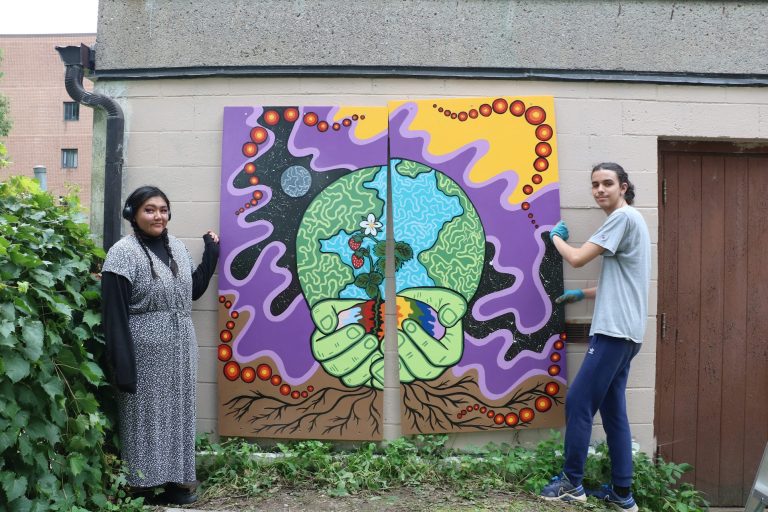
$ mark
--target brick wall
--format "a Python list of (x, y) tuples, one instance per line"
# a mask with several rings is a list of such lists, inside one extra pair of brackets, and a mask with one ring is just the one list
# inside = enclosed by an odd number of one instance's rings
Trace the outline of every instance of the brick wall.
[[(651, 297), (645, 342), (633, 364), (628, 391), (628, 411), (633, 433), (644, 451), (654, 451), (653, 424), (655, 382), (658, 212), (657, 138), (662, 137), (728, 138), (768, 139), (768, 95), (760, 88), (594, 83), (417, 79), (212, 78), (208, 79), (115, 81), (97, 84), (119, 100), (126, 113), (125, 192), (148, 182), (164, 188), (173, 202), (174, 216), (169, 230), (186, 241), (196, 260), (202, 253), (201, 233), (218, 225), (222, 118), (223, 106), (311, 104), (384, 105), (391, 99), (464, 96), (526, 95), (553, 95), (555, 99), (561, 191), (562, 215), (570, 227), (572, 242), (583, 243), (605, 218), (595, 205), (590, 195), (589, 169), (599, 161), (614, 160), (625, 166), (637, 188), (636, 205), (648, 222), (654, 247)], [(193, 316), (201, 349), (198, 395), (198, 430), (216, 431), (216, 279), (207, 293), (194, 306)], [(452, 438), (456, 445), (509, 442), (514, 440), (533, 441), (549, 434), (539, 430), (519, 433), (463, 434)], [(565, 268), (566, 288), (594, 286), (598, 275), (599, 261), (578, 269)], [(394, 386), (385, 390), (385, 434), (392, 438), (399, 433), (398, 389)], [(566, 307), (569, 320), (588, 319), (593, 309), (592, 300)], [(573, 378), (583, 358), (584, 345), (568, 346), (568, 373)], [(595, 427), (596, 439), (604, 436), (599, 425)]]
[[(3, 59), (0, 63), (0, 92), (9, 98), (10, 114), (13, 124), (10, 134), (4, 141), (12, 164), (0, 170), (0, 181), (12, 175), (22, 175), (33, 176), (33, 166), (44, 165), (47, 169), (48, 189), (55, 195), (64, 195), (72, 184), (79, 189), (79, 196), (86, 207), (90, 204), (91, 189), (92, 137), (92, 109), (80, 105), (79, 121), (64, 121), (63, 103), (72, 101), (64, 87), (65, 68), (54, 48), (58, 46), (64, 46), (95, 43), (95, 34), (77, 35), (44, 35), (0, 36)], [(78, 166), (74, 169), (63, 169), (61, 163), (61, 149), (78, 149)], [(92, 84), (85, 79), (85, 89), (92, 90)]]

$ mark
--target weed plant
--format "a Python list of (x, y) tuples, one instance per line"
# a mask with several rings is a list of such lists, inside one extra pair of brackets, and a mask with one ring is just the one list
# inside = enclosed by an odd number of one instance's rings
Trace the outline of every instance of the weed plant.
[[(202, 438), (198, 440), (198, 449), (207, 454), (198, 462), (198, 475), (203, 482), (202, 497), (214, 499), (230, 496), (258, 496), (284, 489), (319, 489), (333, 497), (405, 486), (427, 486), (452, 489), (459, 497), (474, 498), (492, 489), (537, 494), (550, 478), (561, 471), (563, 447), (559, 433), (554, 433), (531, 450), (520, 446), (490, 445), (474, 453), (456, 453), (446, 447), (447, 435), (417, 436), (411, 439), (401, 438), (381, 446), (374, 443), (364, 443), (352, 452), (335, 452), (331, 443), (319, 441), (301, 441), (276, 445), (272, 452), (265, 455), (257, 445), (233, 438), (217, 445)], [(633, 493), (642, 510), (691, 512), (706, 510), (707, 505), (700, 493), (687, 484), (679, 484), (679, 478), (692, 467), (658, 460), (654, 462), (645, 453), (635, 455), (635, 479)], [(588, 487), (598, 487), (602, 483), (610, 481), (610, 464), (606, 446), (602, 443), (588, 459), (585, 482)], [(586, 510), (608, 510), (591, 498)]]

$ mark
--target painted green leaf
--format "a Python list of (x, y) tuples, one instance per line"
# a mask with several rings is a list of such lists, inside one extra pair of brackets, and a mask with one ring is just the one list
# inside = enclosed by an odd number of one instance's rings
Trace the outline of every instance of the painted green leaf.
[(354, 282), (355, 286), (365, 289), (368, 286), (369, 282), (369, 275), (367, 274), (361, 274), (356, 277), (356, 278)]
[(374, 253), (377, 257), (382, 258), (384, 258), (386, 254), (386, 242), (384, 241), (378, 241), (374, 247)]

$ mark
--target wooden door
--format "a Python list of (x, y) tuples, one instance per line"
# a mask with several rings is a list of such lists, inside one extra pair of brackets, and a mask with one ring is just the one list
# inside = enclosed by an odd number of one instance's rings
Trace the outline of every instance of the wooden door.
[(753, 481), (760, 457), (768, 440), (768, 149), (717, 143), (692, 143), (668, 142), (660, 144), (660, 182), (659, 292), (655, 428), (659, 455), (668, 461), (692, 463), (695, 470), (684, 479), (706, 493), (710, 504), (742, 506)]

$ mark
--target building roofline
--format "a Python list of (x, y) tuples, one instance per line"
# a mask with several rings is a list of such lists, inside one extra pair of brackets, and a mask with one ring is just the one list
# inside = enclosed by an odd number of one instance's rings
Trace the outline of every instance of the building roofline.
[(367, 66), (208, 66), (200, 67), (121, 69), (96, 70), (89, 78), (103, 80), (157, 79), (172, 78), (237, 77), (327, 77), (344, 78), (353, 77), (380, 78), (384, 77), (411, 78), (434, 78), (567, 81), (582, 82), (620, 82), (662, 84), (690, 85), (742, 86), (763, 87), (768, 86), (768, 74), (679, 73), (615, 70), (575, 70), (553, 69), (416, 67)]

